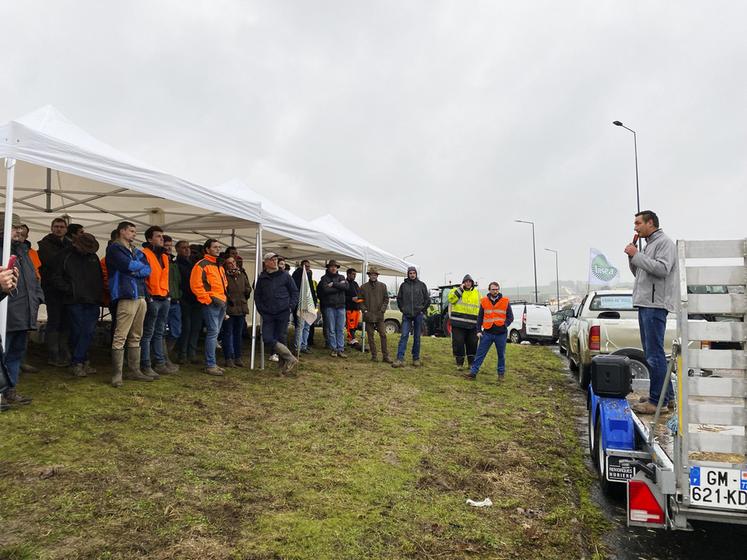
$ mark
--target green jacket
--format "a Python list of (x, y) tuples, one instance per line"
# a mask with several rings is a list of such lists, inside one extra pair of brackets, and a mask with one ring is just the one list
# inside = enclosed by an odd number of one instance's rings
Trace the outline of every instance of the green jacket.
[(169, 295), (172, 300), (181, 300), (182, 295), (180, 270), (174, 258), (170, 258), (169, 263)]

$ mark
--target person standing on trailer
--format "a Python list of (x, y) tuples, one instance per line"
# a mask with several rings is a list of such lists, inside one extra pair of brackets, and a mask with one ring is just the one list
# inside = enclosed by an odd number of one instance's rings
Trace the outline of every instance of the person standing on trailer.
[(677, 250), (675, 243), (660, 229), (658, 216), (653, 211), (645, 210), (635, 214), (634, 227), (636, 236), (646, 240), (646, 246), (640, 252), (633, 241), (623, 249), (628, 256), (630, 270), (635, 276), (632, 298), (633, 306), (637, 308), (642, 347), (649, 367), (650, 377), (649, 397), (641, 397), (641, 401), (633, 407), (634, 411), (643, 414), (654, 414), (662, 391), (666, 391), (663, 403), (665, 407), (673, 397), (671, 381), (667, 389), (663, 387), (667, 369), (667, 361), (664, 346), (664, 338), (668, 312), (676, 312), (676, 306), (679, 295), (678, 280)]
[(467, 273), (459, 287), (451, 290), (448, 295), (449, 309), (449, 316), (452, 340), (452, 349), (459, 372), (464, 368), (465, 355), (469, 366), (473, 364), (478, 343), (477, 330), (477, 320), (480, 307), (480, 295), (471, 276)]

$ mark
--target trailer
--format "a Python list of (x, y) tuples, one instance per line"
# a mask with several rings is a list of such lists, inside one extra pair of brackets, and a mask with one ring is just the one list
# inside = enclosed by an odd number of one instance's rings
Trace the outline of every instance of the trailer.
[[(691, 520), (747, 525), (747, 435), (747, 359), (745, 349), (747, 337), (747, 239), (722, 241), (677, 241), (680, 294), (680, 304), (677, 315), (677, 332), (667, 374), (674, 382), (676, 407), (672, 412), (663, 406), (664, 390), (654, 415), (646, 416), (633, 413), (631, 406), (641, 394), (648, 395), (648, 379), (633, 379), (627, 374), (627, 387), (614, 387), (617, 374), (611, 374), (610, 366), (625, 368), (624, 363), (610, 364), (595, 360), (587, 399), (589, 418), (589, 447), (604, 494), (624, 493), (627, 499), (627, 525), (677, 530), (692, 530)], [(702, 286), (727, 286), (725, 290), (705, 290)]]

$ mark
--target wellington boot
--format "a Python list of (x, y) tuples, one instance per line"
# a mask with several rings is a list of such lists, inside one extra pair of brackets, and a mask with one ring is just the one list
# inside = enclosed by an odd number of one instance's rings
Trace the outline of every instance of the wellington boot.
[(238, 358), (234, 359), (234, 366), (239, 368), (243, 368), (244, 366), (244, 364), (241, 358)]
[(97, 370), (93, 367), (92, 368), (91, 364), (88, 360), (84, 362), (84, 370), (86, 374), (96, 374)]
[(124, 378), (129, 380), (146, 381), (148, 382), (153, 381), (153, 378), (143, 373), (140, 369), (140, 358), (141, 350), (139, 346), (134, 347), (128, 347), (127, 350), (128, 372), (124, 374)]
[(290, 351), (286, 346), (280, 343), (276, 343), (274, 349), (278, 355), (281, 361), (281, 374), (286, 374), (290, 372), (298, 364), (298, 360)]
[(69, 343), (69, 338), (68, 333), (64, 332), (60, 332), (58, 341), (59, 343), (59, 353), (60, 361), (69, 364), (71, 363), (71, 357), (72, 359)]
[(231, 358), (229, 358), (225, 360), (225, 367), (228, 368), (232, 368), (236, 367), (234, 360)]
[(59, 351), (59, 332), (51, 332), (47, 331), (45, 334), (45, 340), (47, 348), (48, 354), (47, 364), (51, 365), (56, 366), (60, 360)]
[(150, 377), (152, 380), (156, 380), (160, 379), (160, 375), (149, 365), (145, 365), (145, 366), (141, 364), (140, 371), (141, 371), (143, 375)]
[[(169, 374), (173, 373), (177, 373), (180, 369), (178, 365), (172, 362), (169, 357), (167, 353), (165, 356), (165, 364), (166, 368), (165, 373)], [(161, 373), (156, 367), (155, 369)]]
[(125, 352), (124, 349), (113, 349), (112, 354), (113, 374), (111, 384), (115, 387), (121, 387), (123, 384), (123, 370), (124, 356)]
[(26, 405), (32, 403), (32, 398), (19, 394), (14, 387), (7, 389), (4, 396), (4, 399), (6, 403), (12, 406), (15, 405)]
[(153, 367), (153, 369), (157, 374), (162, 375), (167, 375), (175, 372), (176, 371), (171, 368), (170, 368), (168, 363), (164, 363), (162, 364), (158, 364)]

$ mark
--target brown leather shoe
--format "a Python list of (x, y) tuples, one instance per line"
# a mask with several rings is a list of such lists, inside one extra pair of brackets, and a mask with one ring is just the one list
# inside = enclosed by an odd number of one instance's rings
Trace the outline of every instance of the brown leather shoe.
[(650, 415), (655, 414), (657, 406), (647, 401), (648, 402), (636, 404), (632, 407), (633, 411), (640, 414), (648, 414)]

